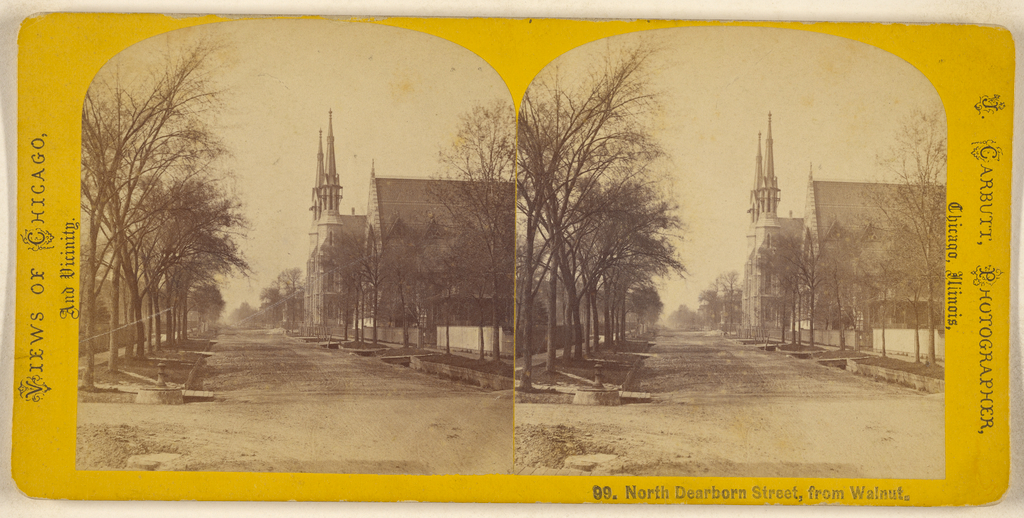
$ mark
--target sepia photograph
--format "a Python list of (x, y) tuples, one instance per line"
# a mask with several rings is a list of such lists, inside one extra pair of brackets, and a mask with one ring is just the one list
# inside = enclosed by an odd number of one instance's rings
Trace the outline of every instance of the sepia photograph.
[[(867, 44), (810, 31), (744, 27), (686, 27), (615, 36), (583, 45), (555, 59), (531, 82), (518, 113), (517, 193), (515, 473), (522, 475), (593, 475), (945, 479), (945, 320), (946, 116), (939, 95), (926, 77), (903, 59)], [(877, 488), (851, 487), (825, 499), (896, 498), (896, 490), (875, 496)], [(783, 502), (783, 493), (758, 486), (750, 496)]]
[(511, 473), (513, 462), (513, 324), (515, 248), (515, 112), (503, 79), (476, 54), (436, 36), (382, 25), (321, 20), (237, 20), (175, 30), (134, 44), (109, 61), (90, 84), (82, 110), (81, 283), (76, 469), (462, 475)]

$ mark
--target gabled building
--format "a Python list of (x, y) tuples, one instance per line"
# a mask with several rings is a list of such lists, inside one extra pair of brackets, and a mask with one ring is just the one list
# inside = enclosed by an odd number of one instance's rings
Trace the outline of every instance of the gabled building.
[[(908, 329), (920, 315), (928, 310), (923, 300), (915, 303), (905, 289), (878, 281), (880, 269), (892, 253), (882, 204), (895, 199), (899, 185), (877, 182), (820, 181), (813, 178), (813, 168), (807, 179), (803, 218), (779, 218), (777, 211), (782, 192), (775, 171), (771, 117), (769, 113), (767, 137), (763, 156), (759, 134), (754, 184), (750, 197), (750, 222), (747, 232), (748, 251), (744, 267), (741, 336), (756, 338), (771, 337), (780, 338), (783, 329), (789, 329), (794, 317), (805, 331), (810, 327), (809, 300), (806, 285), (798, 297), (786, 292), (778, 275), (771, 271), (770, 260), (785, 239), (787, 246), (798, 246), (806, 261), (817, 260), (818, 277), (815, 292), (815, 342), (838, 344), (840, 333), (846, 345), (868, 347), (880, 341), (880, 328), (890, 329), (890, 350), (906, 349), (913, 340), (913, 331)], [(841, 268), (841, 281), (833, 273), (837, 261)]]
[[(316, 177), (312, 193), (312, 220), (309, 236), (303, 334), (345, 336), (357, 327), (375, 327), (378, 339), (393, 342), (435, 343), (437, 326), (473, 326), (473, 333), (493, 320), (496, 311), (501, 322), (510, 325), (512, 312), (512, 289), (509, 281), (508, 297), (495, 297), (480, 279), (479, 263), (473, 264), (474, 254), (461, 240), (458, 207), (462, 200), (480, 193), (500, 196), (507, 192), (510, 207), (514, 207), (514, 185), (509, 181), (496, 189), (462, 181), (421, 178), (382, 177), (377, 175), (375, 163), (371, 163), (366, 216), (339, 212), (343, 191), (336, 163), (333, 123), (330, 113), (325, 151), (323, 141), (318, 144)], [(514, 209), (509, 208), (509, 224), (514, 224)], [(368, 330), (365, 339), (373, 336)]]

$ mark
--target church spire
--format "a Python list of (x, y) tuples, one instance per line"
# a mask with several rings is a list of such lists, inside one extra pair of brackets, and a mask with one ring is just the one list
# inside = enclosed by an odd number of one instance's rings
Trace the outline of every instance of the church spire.
[(762, 211), (763, 171), (762, 167), (763, 163), (761, 140), (761, 132), (758, 132), (758, 143), (757, 154), (755, 158), (755, 182), (754, 187), (751, 192), (751, 198), (750, 200), (751, 206), (748, 211), (751, 215), (751, 221), (756, 222), (759, 218)]
[(319, 132), (319, 137), (317, 159), (317, 176), (316, 185), (319, 187), (325, 183), (324, 155), (323, 148), (323, 132), (321, 128)]
[(775, 182), (772, 129), (771, 120), (772, 116), (770, 111), (768, 117), (768, 126), (766, 142), (765, 167), (765, 184), (769, 187), (774, 187), (776, 182)]
[(340, 185), (336, 166), (335, 151), (335, 143), (333, 131), (333, 111), (329, 109), (329, 120), (327, 142), (327, 160), (326, 165), (327, 183), (330, 185)]
[(761, 136), (761, 132), (758, 132), (758, 149), (756, 158), (755, 175), (755, 189), (760, 189), (763, 185), (763, 171), (762, 167), (763, 161), (762, 153)]
[(751, 214), (752, 222), (758, 222), (764, 213), (774, 218), (780, 197), (779, 196), (778, 181), (774, 172), (773, 142), (771, 122), (771, 114), (769, 111), (767, 135), (765, 146), (765, 153), (762, 157), (761, 133), (758, 134), (758, 150), (755, 165), (755, 185), (751, 195)]

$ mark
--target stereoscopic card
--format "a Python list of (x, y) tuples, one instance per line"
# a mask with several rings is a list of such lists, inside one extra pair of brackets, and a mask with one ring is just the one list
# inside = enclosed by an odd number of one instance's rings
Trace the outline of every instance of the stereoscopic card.
[(46, 14), (24, 20), (19, 40), (13, 477), (27, 496), (68, 499), (414, 501), (921, 506), (986, 504), (999, 500), (1009, 480), (1010, 225), (1014, 46), (1008, 32), (995, 26), (507, 19), (173, 17), (118, 14)]

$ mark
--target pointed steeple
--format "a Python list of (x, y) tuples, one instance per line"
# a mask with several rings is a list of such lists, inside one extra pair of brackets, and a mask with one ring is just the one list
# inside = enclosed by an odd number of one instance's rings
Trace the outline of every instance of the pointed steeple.
[(377, 186), (375, 175), (375, 160), (371, 158), (370, 188), (367, 212), (367, 221), (370, 228), (375, 229), (381, 229), (380, 213), (378, 201)]
[(758, 134), (758, 149), (756, 158), (755, 177), (755, 189), (760, 189), (763, 185), (763, 161), (761, 141), (761, 131)]
[(333, 132), (333, 111), (329, 109), (329, 120), (327, 142), (327, 158), (326, 165), (327, 183), (330, 185), (340, 185), (336, 166), (335, 151), (335, 144)]
[(323, 132), (321, 128), (319, 132), (319, 137), (317, 159), (318, 164), (317, 167), (317, 187), (324, 185), (326, 179), (325, 176), (323, 142)]
[(773, 144), (771, 120), (771, 112), (768, 113), (768, 126), (766, 142), (765, 167), (765, 182), (767, 186), (774, 186), (775, 184), (774, 162), (773, 153)]

